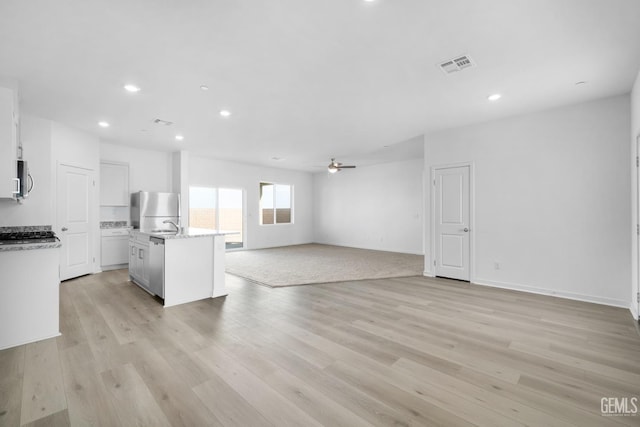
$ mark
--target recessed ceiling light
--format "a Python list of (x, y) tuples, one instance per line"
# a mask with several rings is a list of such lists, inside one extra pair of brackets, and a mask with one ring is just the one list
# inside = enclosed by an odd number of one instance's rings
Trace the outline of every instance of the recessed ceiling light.
[(176, 135), (175, 138), (176, 140), (180, 141), (184, 140), (184, 136), (182, 135)]
[(231, 114), (231, 112), (227, 110), (221, 110), (219, 114), (221, 115), (219, 116), (225, 117), (229, 117)]
[(99, 123), (98, 121), (98, 125), (103, 128), (106, 128), (110, 126), (110, 124), (109, 123), (104, 121), (100, 121)]
[(576, 85), (583, 85), (587, 83), (586, 81), (579, 81), (574, 84)]
[(493, 94), (489, 96), (488, 97), (487, 99), (491, 101), (496, 101), (501, 98), (501, 95), (499, 94)]
[(141, 90), (138, 86), (130, 84), (128, 84), (124, 86), (124, 89), (129, 92), (134, 93), (138, 92)]
[(205, 85), (201, 85), (200, 88), (200, 89), (204, 91), (208, 91), (209, 89), (209, 87)]
[(272, 156), (272, 160), (277, 161), (281, 161), (285, 160), (285, 158), (274, 156), (273, 158)]

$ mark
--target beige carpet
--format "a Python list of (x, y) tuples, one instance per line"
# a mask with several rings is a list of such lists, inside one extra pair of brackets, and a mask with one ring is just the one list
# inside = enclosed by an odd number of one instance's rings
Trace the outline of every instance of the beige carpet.
[(411, 276), (422, 275), (424, 267), (424, 257), (420, 255), (405, 254), (317, 244), (302, 245), (265, 249), (230, 252), (226, 253), (226, 272), (272, 287), (291, 286), (308, 284)]

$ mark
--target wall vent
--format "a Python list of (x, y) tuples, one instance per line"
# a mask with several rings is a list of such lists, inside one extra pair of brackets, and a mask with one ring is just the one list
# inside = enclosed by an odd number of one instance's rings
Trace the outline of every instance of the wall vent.
[(174, 123), (172, 122), (160, 119), (155, 119), (154, 122), (156, 124), (166, 126), (170, 126)]
[(474, 67), (475, 64), (469, 55), (461, 55), (451, 59), (450, 59), (439, 64), (440, 69), (446, 74), (449, 74), (460, 71), (466, 68)]

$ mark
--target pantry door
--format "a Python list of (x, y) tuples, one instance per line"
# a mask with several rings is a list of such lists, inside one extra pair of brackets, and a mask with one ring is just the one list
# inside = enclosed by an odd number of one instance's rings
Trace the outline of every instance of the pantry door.
[(471, 254), (470, 235), (471, 231), (470, 220), (470, 166), (453, 167), (435, 168), (434, 174), (435, 228), (435, 276), (470, 281), (470, 270)]
[(62, 245), (60, 253), (60, 279), (64, 280), (92, 273), (93, 269), (93, 233), (91, 229), (91, 208), (95, 190), (95, 182), (94, 171), (65, 165), (58, 165), (57, 176), (57, 227), (56, 234), (60, 238)]

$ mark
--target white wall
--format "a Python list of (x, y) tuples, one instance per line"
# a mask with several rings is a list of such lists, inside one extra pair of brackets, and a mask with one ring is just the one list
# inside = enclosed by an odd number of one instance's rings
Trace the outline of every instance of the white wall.
[(99, 139), (96, 137), (75, 129), (56, 122), (52, 122), (52, 141), (53, 159), (56, 164), (62, 164), (94, 170), (98, 175), (99, 171)]
[(423, 159), (410, 160), (360, 167), (354, 170), (345, 170), (332, 175), (322, 172), (314, 175), (314, 219), (315, 241), (320, 243), (377, 250), (418, 254), (423, 254)]
[(173, 175), (172, 180), (172, 191), (180, 194), (180, 201), (182, 208), (182, 213), (179, 224), (182, 227), (189, 227), (189, 217), (187, 209), (189, 205), (189, 162), (190, 156), (187, 151), (179, 151), (172, 154)]
[[(473, 162), (475, 167), (475, 209), (473, 282), (629, 307), (629, 285), (631, 278), (629, 247), (631, 243), (630, 224), (629, 145), (630, 111), (628, 96), (619, 96), (568, 107), (433, 134), (425, 136), (425, 175), (429, 177), (431, 166), (462, 162)], [(425, 211), (425, 274), (432, 274), (431, 237), (431, 209)], [(424, 187), (427, 201), (431, 200), (431, 184)], [(493, 269), (496, 261), (500, 262), (500, 270)]]
[[(312, 209), (313, 185), (312, 174), (308, 173), (285, 170), (191, 156), (189, 160), (189, 186), (195, 186), (233, 188), (241, 188), (245, 190), (245, 207), (247, 214), (247, 225), (245, 231), (247, 249), (253, 249), (309, 243), (313, 241), (313, 213)], [(267, 225), (263, 226), (259, 224), (259, 184), (262, 181), (294, 185), (294, 224)]]
[[(635, 237), (636, 224), (640, 223), (638, 211), (638, 182), (636, 173), (636, 156), (638, 156), (636, 138), (640, 137), (640, 73), (639, 71), (631, 95), (631, 153), (630, 157), (631, 173), (631, 215), (630, 232)], [(640, 308), (636, 298), (639, 291), (638, 284), (638, 261), (638, 243), (637, 238), (632, 238), (631, 245), (631, 302), (630, 307), (635, 319), (638, 319), (638, 311)]]
[(52, 160), (51, 137), (51, 121), (22, 114), (21, 119), (21, 137), (23, 144), (23, 158), (27, 161), (30, 172), (35, 181), (33, 191), (28, 198), (20, 204), (14, 201), (6, 200), (0, 201), (0, 226), (52, 225), (54, 220), (52, 193), (54, 189), (51, 179), (51, 164)]
[(149, 191), (168, 192), (172, 191), (172, 154), (168, 152), (155, 151), (139, 149), (110, 143), (102, 141), (99, 146), (100, 154), (99, 153), (100, 160), (120, 162), (129, 164), (129, 180), (130, 192), (145, 191)]

